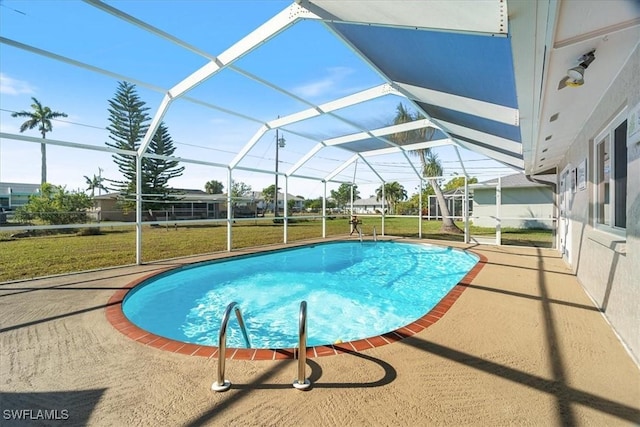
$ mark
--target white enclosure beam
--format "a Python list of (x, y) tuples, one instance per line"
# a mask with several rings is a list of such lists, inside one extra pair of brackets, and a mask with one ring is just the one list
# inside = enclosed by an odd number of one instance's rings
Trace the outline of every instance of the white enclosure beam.
[[(296, 4), (292, 4), (241, 40), (218, 57), (212, 55), (178, 38), (98, 0), (84, 0), (85, 2), (144, 30), (169, 41), (211, 61), (168, 91), (169, 101), (166, 106), (160, 108), (156, 116), (164, 115), (170, 102), (175, 98), (179, 97), (217, 72), (227, 66), (248, 78), (308, 104), (305, 100), (296, 98), (293, 94), (257, 76), (231, 65), (235, 60), (254, 49), (258, 45), (263, 43), (300, 19), (319, 19), (316, 15)], [(157, 124), (153, 122), (140, 148), (144, 152), (148, 146), (150, 139), (157, 128)], [(190, 100), (213, 108), (222, 109), (213, 105), (189, 98)], [(250, 117), (233, 112), (227, 111), (226, 112), (251, 120), (258, 121)], [(235, 163), (232, 167), (242, 159), (248, 150), (242, 150), (246, 152), (241, 156), (236, 156)], [(249, 148), (257, 142), (256, 139)], [(387, 93), (392, 90), (387, 89)]]
[(327, 113), (391, 94), (403, 96), (389, 85), (385, 83), (381, 85), (358, 92), (320, 105), (273, 120), (266, 124), (272, 128), (280, 127), (301, 121)]
[[(464, 163), (461, 156), (457, 145), (453, 144), (454, 148), (464, 174), (467, 179), (469, 178), (469, 176), (464, 165)], [(466, 184), (466, 179), (465, 182)]]
[(136, 174), (136, 265), (142, 265), (142, 190), (142, 159), (140, 156), (136, 156), (135, 160)]
[[(385, 181), (384, 179), (373, 166), (369, 163), (365, 157), (360, 154), (356, 154), (346, 161), (340, 166), (333, 171), (325, 179), (325, 181), (329, 181), (333, 179), (337, 175), (343, 171), (353, 163), (358, 160), (362, 160), (377, 177), (383, 182)], [(415, 168), (408, 158), (407, 159), (410, 165), (419, 177), (419, 172)]]
[(470, 231), (469, 210), (470, 212), (469, 199), (469, 178), (465, 171), (464, 194), (463, 204), (464, 212), (464, 219), (465, 223), (464, 232), (464, 243), (469, 243)]
[(322, 143), (318, 143), (291, 167), (286, 173), (286, 175), (290, 175), (294, 173), (308, 161), (318, 152), (326, 145)]
[[(259, 79), (254, 76), (249, 76), (260, 83), (278, 91), (298, 101), (309, 105), (313, 105), (312, 108), (270, 121), (265, 124), (269, 129), (278, 128), (324, 114), (328, 114), (346, 123), (353, 125), (352, 123), (338, 116), (331, 114), (332, 111), (347, 107), (393, 93), (399, 96), (404, 96), (387, 84), (383, 84), (351, 95), (316, 106), (301, 98), (262, 79)], [(234, 166), (240, 161), (257, 142), (252, 139), (243, 150), (244, 153), (242, 157), (236, 157)], [(307, 138), (317, 141), (317, 139), (308, 137)], [(288, 131), (291, 133), (298, 134), (294, 132)], [(248, 74), (243, 71), (242, 74)]]
[(292, 4), (267, 21), (217, 57), (222, 64), (227, 65), (264, 43), (300, 19), (320, 19), (317, 15), (303, 8), (296, 4)]
[[(126, 81), (158, 93), (166, 94), (169, 90), (132, 77), (107, 70), (38, 48), (9, 39), (0, 36), (0, 43), (4, 44), (64, 63), (96, 73), (107, 76), (120, 81)], [(226, 113), (227, 114), (242, 118), (246, 120), (262, 124), (263, 120), (235, 111), (221, 107), (220, 106), (191, 97), (184, 95), (181, 99)]]
[(246, 120), (261, 124), (263, 123), (263, 120), (232, 110), (207, 102), (185, 95), (181, 97), (182, 100), (186, 100), (190, 102), (204, 106), (208, 108), (217, 110), (227, 114), (235, 116)]
[(130, 15), (99, 0), (82, 0), (86, 3), (127, 22), (155, 35), (160, 37), (194, 53), (209, 59), (214, 61), (216, 58), (208, 53), (180, 39)]
[(173, 156), (159, 155), (151, 153), (145, 153), (141, 156), (144, 158), (152, 158), (162, 160), (173, 161), (177, 161), (183, 163), (195, 164), (223, 168), (227, 169), (229, 165), (220, 163), (200, 160), (196, 159), (192, 159)]
[(322, 238), (326, 238), (326, 227), (327, 215), (326, 210), (327, 212), (327, 182), (323, 180), (323, 187), (322, 208)]
[(418, 197), (419, 201), (418, 206), (418, 218), (419, 220), (418, 227), (419, 233), (418, 231), (419, 236), (418, 236), (421, 240), (422, 238), (422, 225), (423, 197), (422, 199), (423, 193), (423, 189), (424, 181), (421, 179), (419, 182), (419, 188)]
[[(323, 141), (327, 146), (332, 145), (337, 145), (373, 137), (380, 139), (379, 135), (384, 135), (431, 126), (432, 122), (426, 119), (386, 127), (367, 132), (363, 132)], [(420, 179), (420, 173), (405, 153), (409, 151), (447, 145), (454, 143), (448, 139), (441, 139), (443, 140), (430, 141), (402, 146), (387, 141), (392, 147), (360, 153), (360, 157), (364, 160), (365, 156), (379, 155), (380, 154), (402, 153), (410, 166)], [(343, 166), (348, 166), (349, 160)], [(369, 165), (373, 171), (374, 169)]]
[(502, 193), (501, 178), (499, 175), (497, 182), (495, 198), (496, 210), (496, 245), (500, 246), (501, 244), (502, 219), (501, 218)]
[(99, 146), (84, 144), (52, 139), (44, 139), (40, 137), (33, 137), (25, 135), (0, 132), (0, 139), (16, 140), (20, 141), (59, 146), (96, 151), (121, 154), (124, 155), (136, 156), (136, 151), (118, 149), (106, 146)]
[(252, 137), (248, 142), (234, 158), (229, 165), (230, 168), (235, 168), (238, 164), (248, 153), (262, 137), (270, 128), (266, 125), (263, 125)]
[(401, 124), (388, 126), (372, 130), (338, 137), (329, 139), (323, 141), (327, 146), (331, 146), (349, 143), (374, 137), (380, 137), (397, 133), (428, 127), (440, 128), (434, 123), (427, 119), (423, 119)]
[(423, 142), (407, 145), (400, 147), (392, 147), (368, 151), (360, 153), (363, 157), (369, 157), (373, 156), (389, 154), (393, 154), (405, 151), (412, 151), (450, 145), (456, 145), (452, 140), (447, 138), (448, 139), (444, 139), (434, 140)]
[(324, 178), (325, 181), (329, 181), (331, 180), (359, 158), (359, 155), (356, 154), (340, 166), (337, 168)]
[(159, 93), (165, 93), (166, 89), (137, 79), (107, 70), (88, 64), (60, 55), (22, 43), (0, 36), (0, 43), (15, 47), (19, 49), (52, 59), (61, 62), (100, 74), (122, 81), (126, 81)]
[[(264, 134), (264, 131), (256, 140), (256, 136), (263, 129), (267, 130), (281, 127), (337, 110), (391, 94), (395, 94), (399, 96), (404, 96), (386, 83), (369, 89), (353, 94), (289, 115), (267, 122), (245, 146), (239, 154), (234, 159), (231, 163), (231, 167), (236, 167), (238, 163), (242, 160)], [(304, 156), (286, 175), (291, 175), (307, 161), (313, 156)], [(309, 139), (317, 141), (314, 137), (303, 136)], [(301, 136), (300, 134), (291, 131), (287, 131)], [(315, 147), (316, 153), (321, 148)]]
[[(283, 243), (286, 244), (288, 243), (288, 185), (288, 178), (289, 177), (285, 176), (284, 188), (283, 207)], [(276, 187), (275, 189), (276, 193), (278, 190)], [(278, 208), (276, 205), (275, 210), (276, 208), (276, 212)]]
[[(138, 153), (135, 151), (119, 149), (106, 146), (99, 146), (52, 139), (46, 139), (44, 140), (40, 137), (33, 137), (25, 135), (0, 132), (0, 139), (15, 140), (40, 144), (44, 143), (50, 145), (66, 147), (86, 150), (120, 154), (134, 157)], [(215, 167), (225, 168), (229, 167), (226, 164), (173, 156), (167, 156), (148, 153), (144, 153), (141, 157), (145, 157), (173, 161), (178, 161), (184, 163), (196, 164)], [(261, 170), (251, 169), (249, 170), (267, 173), (272, 173), (267, 170)], [(319, 179), (316, 176), (312, 179)]]
[(294, 3), (280, 12), (233, 45), (222, 53), (216, 58), (193, 73), (175, 86), (169, 91), (172, 98), (179, 97), (216, 73), (223, 68), (227, 67), (240, 58), (253, 50), (295, 23), (299, 19), (303, 17), (307, 19), (315, 17), (309, 12), (301, 13), (301, 8)]
[(422, 174), (421, 173), (415, 166), (411, 160), (408, 155), (408, 152), (403, 150), (401, 153), (402, 153), (409, 166), (411, 167), (418, 178), (420, 179), (422, 178)]
[(522, 155), (522, 144), (516, 141), (511, 140), (482, 132), (469, 128), (443, 121), (437, 122), (444, 127), (449, 134), (453, 134), (473, 140), (480, 141), (484, 143), (518, 155)]
[(145, 135), (142, 140), (138, 149), (138, 154), (141, 155), (146, 152), (147, 149), (165, 115), (172, 100), (171, 95), (165, 94), (156, 113), (153, 118)]
[(465, 113), (516, 126), (519, 125), (519, 110), (513, 108), (460, 96), (403, 83), (395, 82), (398, 88), (405, 93), (406, 96), (414, 100)]
[(172, 100), (181, 96), (256, 48), (295, 23), (299, 18), (311, 19), (314, 15), (294, 3), (280, 12), (223, 52), (219, 56), (191, 74), (169, 90), (158, 109), (140, 146), (139, 152), (145, 152), (150, 142), (167, 110)]
[(384, 179), (378, 172), (367, 160), (367, 159), (360, 155), (359, 159), (363, 161), (369, 168), (378, 178), (381, 182), (382, 182), (386, 181)]
[(454, 139), (455, 143), (464, 148), (478, 153), (486, 156), (500, 162), (505, 163), (509, 165), (518, 169), (524, 169), (524, 160), (516, 158), (506, 154), (467, 142), (462, 140)]
[(349, 143), (362, 140), (368, 139), (372, 137), (370, 133), (366, 132), (361, 132), (353, 134), (345, 135), (328, 139), (323, 141), (326, 146), (335, 146)]
[(227, 173), (227, 188), (228, 188), (226, 201), (227, 215), (227, 251), (231, 252), (233, 248), (232, 234), (233, 224), (233, 207), (231, 189), (232, 189), (233, 181), (232, 175), (233, 171), (232, 168), (228, 168)]

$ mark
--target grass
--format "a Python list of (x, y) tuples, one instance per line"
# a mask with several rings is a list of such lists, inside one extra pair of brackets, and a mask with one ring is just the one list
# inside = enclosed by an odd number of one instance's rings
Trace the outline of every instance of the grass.
[[(136, 243), (135, 226), (127, 227), (103, 227), (100, 234), (87, 233), (47, 235), (35, 237), (11, 238), (9, 233), (0, 233), (0, 282), (122, 265), (134, 264)], [(156, 227), (144, 226), (142, 236), (142, 256), (144, 262), (201, 254), (225, 251), (227, 247), (227, 229), (224, 223), (210, 224), (183, 224), (176, 227)], [(270, 218), (251, 220), (237, 221), (232, 228), (233, 249), (237, 249), (282, 243), (284, 230), (282, 224), (274, 224)], [(502, 231), (503, 244), (551, 247), (552, 231), (507, 229)], [(293, 242), (322, 237), (322, 222), (318, 220), (301, 220), (288, 226), (288, 241)], [(385, 234), (404, 237), (418, 237), (418, 218), (385, 218)], [(463, 236), (439, 233), (440, 221), (422, 221), (423, 238), (463, 242)], [(339, 217), (334, 220), (327, 220), (327, 236), (349, 235), (348, 217)], [(362, 233), (370, 236), (375, 228), (377, 235), (382, 235), (382, 222), (380, 217), (363, 217)], [(494, 229), (471, 227), (471, 235), (495, 236)]]

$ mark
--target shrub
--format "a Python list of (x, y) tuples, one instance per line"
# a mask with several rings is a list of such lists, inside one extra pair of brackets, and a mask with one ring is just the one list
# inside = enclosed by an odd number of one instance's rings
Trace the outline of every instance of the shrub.
[(77, 192), (68, 192), (65, 188), (46, 183), (41, 186), (40, 194), (30, 196), (29, 200), (27, 204), (17, 209), (16, 214), (16, 219), (22, 223), (29, 222), (35, 219), (39, 219), (46, 223), (55, 225), (79, 223), (84, 223), (88, 221), (86, 210), (92, 206), (92, 201), (86, 194)]

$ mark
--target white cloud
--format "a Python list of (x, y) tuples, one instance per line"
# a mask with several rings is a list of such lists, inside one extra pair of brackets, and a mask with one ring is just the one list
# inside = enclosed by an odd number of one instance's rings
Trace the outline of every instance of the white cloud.
[(333, 67), (327, 69), (327, 75), (320, 79), (298, 86), (293, 89), (293, 92), (304, 97), (314, 97), (329, 92), (334, 91), (339, 89), (340, 84), (344, 81), (346, 77), (354, 72), (354, 70), (346, 67)]
[(3, 73), (0, 73), (0, 93), (5, 94), (12, 95), (27, 94), (31, 94), (35, 93), (35, 88), (28, 83), (28, 82), (15, 79), (12, 78)]

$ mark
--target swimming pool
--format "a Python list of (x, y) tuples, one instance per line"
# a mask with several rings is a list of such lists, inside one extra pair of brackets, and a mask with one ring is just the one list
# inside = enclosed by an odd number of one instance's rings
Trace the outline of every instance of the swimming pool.
[[(430, 245), (379, 241), (381, 242), (334, 242), (198, 264), (169, 271), (145, 281), (128, 293), (122, 304), (124, 315), (137, 326), (156, 335), (183, 342), (213, 346), (217, 345), (220, 322), (226, 307), (232, 301), (238, 302), (243, 314), (252, 348), (291, 348), (297, 345), (299, 303), (306, 299), (308, 308), (308, 346), (315, 346), (350, 341), (383, 334), (408, 324), (421, 317), (437, 304), (478, 262), (478, 256), (460, 250)], [(241, 332), (234, 317), (226, 333), (229, 347), (245, 347)]]

